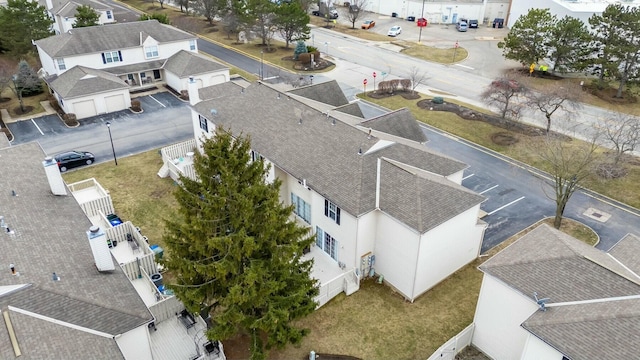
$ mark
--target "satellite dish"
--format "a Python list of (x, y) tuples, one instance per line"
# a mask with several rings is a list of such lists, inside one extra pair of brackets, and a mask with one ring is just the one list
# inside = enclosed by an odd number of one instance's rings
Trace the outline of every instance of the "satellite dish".
[(546, 305), (544, 305), (552, 299), (549, 298), (538, 298), (538, 296), (537, 292), (534, 292), (533, 295), (535, 300), (538, 305), (540, 310), (542, 311), (546, 311)]

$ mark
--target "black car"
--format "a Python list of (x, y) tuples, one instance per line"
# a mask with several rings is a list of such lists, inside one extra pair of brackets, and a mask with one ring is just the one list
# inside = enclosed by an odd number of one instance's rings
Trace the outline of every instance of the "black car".
[(471, 28), (478, 28), (478, 20), (475, 20), (471, 19), (473, 20), (468, 20), (468, 27)]
[(92, 153), (83, 151), (70, 151), (62, 153), (53, 156), (57, 163), (61, 172), (64, 172), (71, 168), (92, 164), (95, 160), (95, 157)]

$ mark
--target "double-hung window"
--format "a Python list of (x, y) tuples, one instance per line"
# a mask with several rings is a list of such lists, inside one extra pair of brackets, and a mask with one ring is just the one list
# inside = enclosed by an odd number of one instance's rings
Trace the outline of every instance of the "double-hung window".
[(338, 261), (337, 251), (338, 247), (338, 241), (329, 234), (324, 231), (318, 226), (316, 229), (316, 245), (326, 253), (334, 260)]
[(56, 59), (57, 65), (59, 70), (66, 70), (66, 67), (64, 59), (62, 59), (58, 58), (60, 59)]
[(102, 57), (103, 61), (104, 64), (121, 62), (122, 60), (122, 56), (120, 51), (111, 51), (113, 52), (108, 52), (102, 53)]
[(196, 40), (190, 40), (189, 43), (190, 50), (192, 51), (196, 50)]
[(145, 54), (146, 58), (154, 58), (159, 56), (158, 50), (158, 46), (156, 45), (145, 46)]
[(340, 208), (336, 205), (326, 199), (325, 200), (325, 205), (324, 214), (331, 219), (336, 222), (336, 224), (340, 225)]
[(109, 9), (108, 11), (107, 9), (106, 14), (107, 19), (112, 19), (113, 17), (112, 13)]
[(204, 131), (208, 133), (208, 122), (206, 118), (200, 115), (199, 116), (199, 120), (200, 128)]
[(294, 213), (302, 219), (309, 224), (311, 223), (311, 211), (310, 204), (306, 203), (302, 198), (291, 192), (291, 200), (294, 207)]

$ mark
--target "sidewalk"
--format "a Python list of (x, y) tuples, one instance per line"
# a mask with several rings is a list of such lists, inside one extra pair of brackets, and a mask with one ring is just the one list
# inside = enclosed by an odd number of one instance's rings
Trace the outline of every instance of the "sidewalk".
[(7, 109), (0, 109), (1, 118), (5, 124), (12, 123), (24, 120), (27, 120), (48, 115), (56, 114), (56, 111), (51, 106), (48, 101), (41, 101), (40, 103), (44, 110), (43, 112), (34, 114), (30, 114), (25, 116), (19, 117), (11, 117)]

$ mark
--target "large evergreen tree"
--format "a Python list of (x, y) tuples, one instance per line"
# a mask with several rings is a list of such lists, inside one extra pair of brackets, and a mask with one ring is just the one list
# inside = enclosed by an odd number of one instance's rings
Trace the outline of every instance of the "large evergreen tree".
[(31, 40), (38, 40), (52, 35), (52, 28), (53, 20), (50, 19), (44, 6), (40, 6), (37, 1), (25, 0), (8, 0), (6, 6), (0, 6), (0, 35), (1, 48), (5, 49), (18, 58), (34, 50)]
[(308, 330), (295, 327), (292, 322), (314, 311), (316, 304), (313, 299), (318, 292), (315, 281), (310, 278), (312, 261), (303, 261), (301, 257), (304, 249), (314, 241), (307, 231), (290, 219), (292, 207), (283, 206), (279, 198), (280, 181), (265, 182), (266, 171), (263, 161), (250, 161), (250, 140), (243, 136), (233, 138), (227, 131), (217, 131), (216, 137), (203, 143), (203, 154), (195, 154), (194, 165), (199, 181), (181, 178), (182, 184), (174, 193), (180, 207), (174, 217), (167, 221), (165, 240), (168, 256), (163, 263), (176, 279), (169, 286), (192, 313), (206, 308), (212, 316), (212, 326), (206, 334), (209, 339), (224, 340), (239, 332), (250, 334), (252, 359), (265, 359), (266, 353), (262, 339), (267, 338), (266, 348), (299, 342)]
[(550, 31), (550, 35), (548, 44), (550, 52), (549, 57), (553, 63), (552, 71), (557, 71), (562, 73), (576, 71), (583, 71), (586, 67), (585, 61), (589, 58), (591, 51), (588, 45), (591, 40), (591, 36), (585, 24), (580, 20), (576, 18), (566, 16), (560, 19)]
[(299, 2), (293, 1), (288, 3), (283, 3), (277, 6), (275, 10), (275, 17), (274, 21), (282, 37), (285, 41), (285, 48), (289, 48), (289, 44), (293, 41), (306, 39), (309, 37), (310, 29), (308, 26), (310, 20), (309, 16), (305, 10), (303, 10)]
[(504, 41), (498, 43), (498, 47), (503, 50), (503, 54), (505, 58), (515, 60), (524, 65), (535, 63), (549, 55), (549, 48), (548, 43), (551, 37), (551, 32), (556, 22), (555, 16), (551, 15), (548, 9), (538, 9), (534, 8), (529, 10), (527, 14), (519, 17), (510, 30)]
[(74, 24), (73, 23), (73, 28), (87, 27), (99, 25), (99, 16), (97, 12), (93, 8), (88, 5), (79, 5), (76, 11), (76, 20)]
[(618, 66), (616, 59), (615, 50), (622, 42), (621, 36), (624, 7), (619, 5), (609, 5), (601, 15), (596, 14), (589, 18), (589, 23), (592, 29), (593, 39), (592, 47), (594, 52), (589, 63), (593, 73), (598, 76), (597, 86), (602, 89), (606, 84), (606, 80), (613, 78)]

